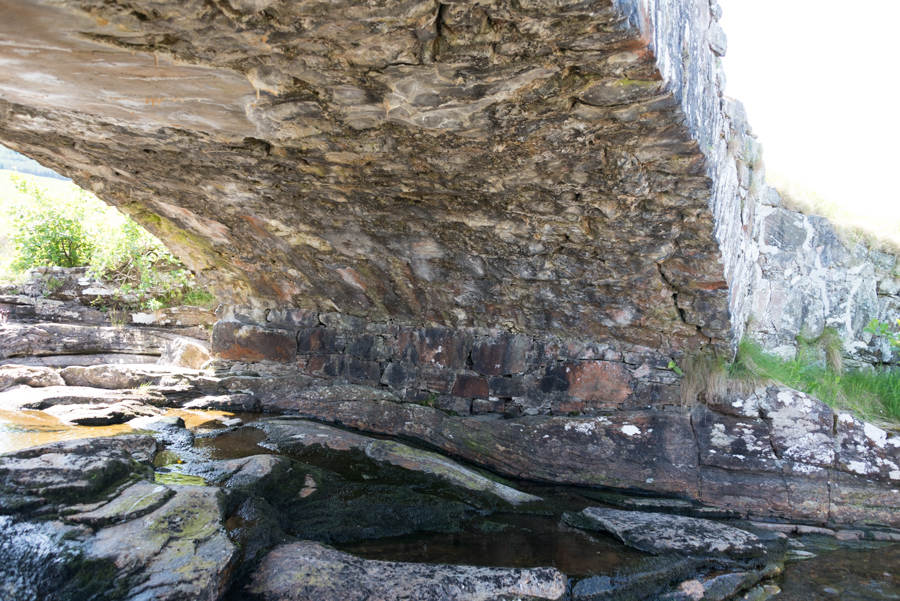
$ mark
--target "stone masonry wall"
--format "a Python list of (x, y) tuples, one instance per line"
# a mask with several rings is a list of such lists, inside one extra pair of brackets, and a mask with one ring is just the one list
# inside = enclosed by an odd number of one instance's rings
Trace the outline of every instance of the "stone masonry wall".
[(864, 363), (895, 363), (899, 357), (887, 342), (862, 331), (873, 318), (895, 325), (900, 313), (900, 266), (895, 255), (871, 250), (860, 242), (850, 247), (843, 243), (830, 222), (824, 217), (801, 214), (782, 207), (777, 191), (767, 187), (767, 196), (756, 212), (753, 269), (747, 305), (751, 308), (747, 333), (768, 349), (785, 358), (793, 357), (797, 349), (797, 337), (817, 338), (826, 327), (835, 329), (841, 337), (850, 366), (858, 367)]
[(247, 308), (225, 309), (212, 334), (212, 352), (223, 359), (245, 362), (276, 360), (303, 373), (335, 384), (348, 383), (383, 388), (405, 402), (424, 404), (457, 414), (552, 415), (582, 414), (591, 415), (612, 411), (645, 409), (676, 410), (680, 405), (677, 377), (668, 367), (669, 358), (644, 347), (514, 334), (501, 329), (479, 329), (417, 328), (375, 323), (348, 315), (297, 310), (264, 312)]

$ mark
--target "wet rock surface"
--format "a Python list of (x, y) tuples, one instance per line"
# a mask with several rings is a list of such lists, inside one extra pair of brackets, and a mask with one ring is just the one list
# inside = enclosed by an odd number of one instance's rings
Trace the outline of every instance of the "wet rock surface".
[(539, 498), (498, 483), (439, 454), (414, 448), (394, 441), (377, 440), (306, 420), (276, 420), (257, 421), (252, 425), (266, 431), (270, 442), (285, 450), (316, 445), (342, 451), (357, 450), (363, 452), (368, 458), (407, 469), (433, 475), (461, 487), (477, 491), (486, 491), (514, 505), (540, 500)]
[(253, 576), (246, 592), (268, 601), (329, 601), (391, 599), (401, 598), (419, 601), (456, 600), (489, 601), (513, 598), (562, 600), (566, 592), (566, 577), (552, 567), (523, 570), (441, 565), (429, 565), (363, 560), (316, 543), (302, 542), (275, 548), (264, 560)]
[(653, 513), (591, 507), (584, 510), (580, 516), (588, 521), (569, 516), (571, 522), (585, 526), (592, 524), (598, 529), (612, 534), (628, 545), (650, 553), (659, 554), (671, 553), (684, 555), (719, 556), (741, 559), (759, 558), (767, 554), (767, 545), (752, 533), (709, 520)]

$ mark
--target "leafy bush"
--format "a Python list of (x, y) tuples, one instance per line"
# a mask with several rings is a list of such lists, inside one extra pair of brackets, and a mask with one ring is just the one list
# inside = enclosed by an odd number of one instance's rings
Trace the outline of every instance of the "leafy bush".
[(29, 198), (29, 202), (21, 202), (14, 205), (11, 217), (13, 232), (12, 239), (17, 257), (11, 266), (17, 269), (25, 269), (36, 266), (47, 266), (78, 267), (88, 265), (94, 250), (93, 238), (87, 228), (85, 221), (88, 205), (85, 201), (85, 192), (64, 198), (52, 198), (31, 179), (15, 178), (15, 183), (18, 190)]
[(52, 195), (29, 178), (13, 177), (15, 184), (22, 197), (11, 209), (12, 240), (15, 244), (16, 257), (12, 264), (13, 268), (22, 270), (37, 266), (90, 267), (93, 276), (106, 282), (117, 291), (113, 303), (116, 307), (154, 309), (188, 303), (209, 306), (216, 301), (212, 295), (195, 287), (192, 273), (156, 238), (132, 220), (85, 191), (71, 185), (65, 193)]
[[(890, 325), (873, 318), (863, 331), (887, 339), (894, 348), (900, 349), (900, 332), (891, 331)], [(900, 319), (897, 319), (897, 325), (900, 326)]]

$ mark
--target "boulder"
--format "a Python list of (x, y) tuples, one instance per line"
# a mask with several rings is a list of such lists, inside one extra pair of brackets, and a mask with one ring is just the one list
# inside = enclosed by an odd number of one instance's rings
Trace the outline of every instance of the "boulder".
[(317, 543), (304, 541), (277, 547), (263, 559), (245, 591), (265, 601), (351, 601), (402, 599), (413, 601), (485, 601), (520, 598), (558, 600), (566, 595), (566, 576), (552, 568), (517, 569), (405, 563), (364, 560)]
[(57, 371), (51, 368), (35, 366), (28, 366), (17, 364), (8, 364), (0, 366), (0, 392), (16, 386), (23, 385), (34, 387), (63, 386), (66, 384)]
[(588, 507), (580, 513), (584, 520), (568, 517), (571, 522), (582, 527), (590, 527), (613, 535), (627, 545), (649, 553), (660, 554), (669, 553), (698, 556), (720, 556), (739, 559), (759, 558), (768, 554), (766, 543), (752, 533), (714, 521), (666, 514)]
[(0, 456), (0, 508), (5, 513), (14, 512), (21, 508), (74, 501), (85, 503), (96, 497), (103, 497), (110, 490), (114, 490), (123, 483), (136, 479), (152, 477), (152, 462), (156, 454), (157, 443), (151, 436), (131, 435), (59, 442), (30, 448)]
[(156, 443), (152, 437), (135, 435), (66, 441), (0, 456), (0, 515), (0, 542), (0, 595), (13, 600), (88, 598), (125, 598), (135, 601), (201, 599), (218, 600), (230, 583), (238, 551), (224, 530), (224, 496), (219, 488), (167, 486), (152, 482)]
[(207, 362), (211, 359), (208, 348), (201, 344), (197, 341), (182, 337), (180, 337), (169, 342), (163, 351), (157, 364), (196, 369), (200, 369)]
[[(127, 585), (127, 599), (137, 601), (198, 599), (215, 600), (222, 596), (230, 583), (239, 549), (229, 540), (224, 528), (224, 497), (219, 489), (204, 487), (168, 486), (175, 494), (156, 509), (141, 517), (103, 528), (86, 542), (84, 552), (86, 559), (97, 561), (107, 560), (115, 563), (116, 571), (110, 585)], [(156, 502), (163, 492), (152, 493)], [(110, 508), (109, 514), (117, 513)]]

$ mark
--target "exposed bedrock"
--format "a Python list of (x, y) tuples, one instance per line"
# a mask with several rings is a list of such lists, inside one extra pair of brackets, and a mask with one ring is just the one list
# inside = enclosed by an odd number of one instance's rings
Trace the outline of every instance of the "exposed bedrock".
[(66, 174), (144, 224), (231, 303), (261, 308), (290, 307), (355, 315), (376, 323), (457, 328), (482, 327), (640, 346), (671, 354), (705, 343), (728, 349), (743, 328), (743, 283), (746, 277), (742, 207), (752, 207), (763, 177), (740, 106), (724, 98), (718, 58), (726, 50), (717, 5), (706, 0), (444, 3), (421, 1), (367, 5), (259, 2), (46, 1), (11, 2), (0, 2), (4, 73), (0, 86), (0, 141)]

